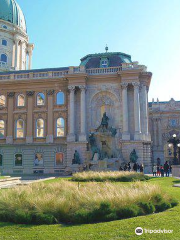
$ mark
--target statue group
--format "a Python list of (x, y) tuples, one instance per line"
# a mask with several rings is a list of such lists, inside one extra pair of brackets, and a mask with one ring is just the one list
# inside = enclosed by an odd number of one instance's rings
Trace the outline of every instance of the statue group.
[[(111, 127), (109, 127), (109, 118), (105, 112), (103, 115), (100, 126), (97, 128), (95, 133), (91, 133), (89, 137), (89, 142), (92, 154), (92, 160), (102, 160), (106, 158), (111, 158), (112, 156), (113, 155), (108, 153), (111, 152), (110, 146), (109, 148), (107, 137), (115, 137), (117, 133), (117, 131), (115, 128)], [(99, 138), (99, 145), (102, 145), (102, 149), (99, 148), (97, 142), (97, 136), (104, 136), (100, 138), (102, 139), (100, 140)]]

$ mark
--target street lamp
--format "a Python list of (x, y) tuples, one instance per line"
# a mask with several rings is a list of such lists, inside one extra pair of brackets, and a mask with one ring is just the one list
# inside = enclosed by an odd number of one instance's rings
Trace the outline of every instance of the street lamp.
[(173, 166), (174, 165), (178, 165), (179, 162), (177, 156), (177, 146), (179, 149), (179, 157), (180, 155), (180, 140), (178, 139), (176, 133), (175, 135), (174, 133), (172, 138), (168, 140), (168, 144), (169, 142), (168, 146), (171, 147), (173, 146), (174, 152)]

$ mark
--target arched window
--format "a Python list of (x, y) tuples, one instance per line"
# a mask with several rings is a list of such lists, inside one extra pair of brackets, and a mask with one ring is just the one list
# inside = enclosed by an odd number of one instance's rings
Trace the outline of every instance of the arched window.
[(56, 166), (62, 165), (63, 163), (64, 158), (64, 154), (62, 152), (58, 152), (57, 154), (56, 152), (56, 163), (55, 161)]
[(38, 119), (36, 123), (36, 136), (37, 138), (41, 138), (44, 137), (44, 120), (42, 119)]
[(19, 94), (17, 98), (17, 106), (20, 107), (25, 106), (25, 96), (23, 94)]
[(16, 138), (23, 138), (24, 136), (24, 121), (22, 119), (18, 119), (20, 120), (17, 120), (16, 125)]
[(3, 156), (4, 155), (0, 154), (0, 168), (3, 164)]
[(16, 154), (15, 157), (15, 166), (22, 166), (22, 154)]
[(4, 95), (0, 95), (0, 107), (5, 107), (6, 101), (6, 97)]
[(7, 55), (5, 54), (1, 54), (0, 61), (6, 63), (7, 63)]
[(3, 120), (0, 120), (0, 138), (4, 138), (5, 134), (5, 124)]
[(2, 45), (5, 46), (7, 46), (7, 40), (3, 39), (2, 41)]
[(64, 103), (64, 93), (62, 92), (58, 92), (56, 96), (56, 101), (57, 105), (63, 105)]
[(56, 127), (57, 137), (63, 137), (65, 134), (65, 123), (63, 118), (58, 118), (57, 120)]
[(37, 98), (37, 105), (40, 106), (45, 105), (45, 95), (42, 93), (38, 93)]

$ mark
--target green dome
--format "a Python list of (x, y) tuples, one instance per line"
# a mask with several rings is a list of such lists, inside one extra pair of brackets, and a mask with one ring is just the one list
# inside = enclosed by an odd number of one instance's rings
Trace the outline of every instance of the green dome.
[(14, 24), (18, 26), (25, 31), (26, 31), (26, 23), (24, 15), (21, 9), (15, 0), (0, 0), (0, 19), (7, 21)]

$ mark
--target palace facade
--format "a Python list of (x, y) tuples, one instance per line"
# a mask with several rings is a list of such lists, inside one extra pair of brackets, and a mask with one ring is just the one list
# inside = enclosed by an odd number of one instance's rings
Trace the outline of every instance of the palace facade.
[[(168, 102), (153, 102), (148, 104), (148, 93), (151, 81), (152, 73), (147, 71), (146, 67), (131, 59), (130, 55), (119, 52), (108, 52), (88, 55), (82, 58), (79, 66), (31, 70), (32, 54), (35, 44), (30, 44), (26, 29), (25, 18), (18, 4), (13, 0), (0, 0), (0, 132), (0, 169), (3, 174), (43, 174), (68, 173), (82, 169), (86, 165), (98, 170), (118, 170), (120, 165), (130, 161), (130, 155), (135, 148), (139, 163), (144, 165), (145, 172), (151, 172), (152, 165), (159, 157), (162, 162), (171, 156), (167, 144), (167, 139), (174, 131), (179, 134), (179, 114), (180, 108), (179, 103), (172, 100)], [(107, 128), (101, 128), (103, 116), (106, 112), (107, 120)], [(76, 163), (76, 158), (80, 161), (80, 165)], [(89, 140), (93, 134), (94, 140)]]

